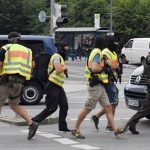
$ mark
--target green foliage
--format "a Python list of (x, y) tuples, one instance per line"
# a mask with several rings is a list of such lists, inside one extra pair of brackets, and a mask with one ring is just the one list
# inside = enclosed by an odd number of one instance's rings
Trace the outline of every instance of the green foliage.
[(43, 9), (44, 11), (45, 7), (45, 0), (23, 0), (0, 0), (0, 11), (1, 9), (0, 16), (0, 21), (1, 19), (0, 25), (1, 31), (0, 29), (0, 34), (7, 34), (12, 31), (16, 31), (21, 33), (22, 34), (36, 34), (47, 33), (47, 29), (45, 32), (45, 29), (49, 27), (47, 27), (48, 23), (46, 23), (40, 24), (38, 20), (38, 13)]
[(150, 27), (150, 1), (144, 0), (133, 0), (135, 1), (127, 0), (116, 0), (117, 3), (119, 1), (118, 5), (115, 3), (117, 6), (114, 10), (114, 30), (122, 35), (130, 36), (135, 37), (142, 37), (150, 35), (149, 29)]
[(23, 10), (23, 1), (17, 0), (0, 0), (0, 21), (1, 19), (0, 23), (0, 27), (1, 31), (0, 29), (1, 34), (7, 34), (11, 31), (13, 30), (18, 31), (25, 32), (27, 30), (26, 27), (26, 17)]
[[(49, 35), (50, 27), (50, 19), (48, 19), (43, 23), (39, 22), (38, 17), (39, 11), (44, 10), (49, 17), (50, 15), (50, 0), (0, 0), (0, 30), (0, 34), (7, 34), (11, 31), (17, 31), (23, 34), (42, 34)], [(139, 37), (150, 36), (150, 0), (112, 0), (113, 4), (113, 31), (118, 33), (119, 35), (124, 36), (135, 37)], [(60, 4), (64, 4), (68, 6), (68, 10), (69, 22), (64, 26), (71, 27), (90, 27), (94, 26), (94, 14), (99, 13), (101, 16), (101, 27), (110, 27), (110, 0), (55, 0), (55, 2)]]

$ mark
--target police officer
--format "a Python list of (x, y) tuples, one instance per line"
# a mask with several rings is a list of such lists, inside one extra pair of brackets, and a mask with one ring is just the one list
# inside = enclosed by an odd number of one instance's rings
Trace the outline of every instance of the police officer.
[(102, 54), (101, 49), (103, 49), (104, 41), (105, 40), (101, 37), (96, 37), (95, 41), (95, 45), (94, 48), (90, 54), (89, 58), (88, 59), (85, 71), (85, 75), (88, 81), (89, 81), (88, 90), (88, 98), (86, 102), (84, 107), (79, 114), (78, 117), (77, 121), (76, 121), (74, 129), (72, 131), (72, 135), (78, 138), (85, 138), (85, 136), (81, 134), (80, 130), (80, 126), (83, 121), (88, 114), (92, 111), (93, 108), (94, 110), (98, 101), (103, 108), (106, 114), (106, 116), (114, 131), (117, 138), (122, 134), (122, 130), (118, 128), (114, 120), (110, 104), (105, 90), (104, 85), (108, 83), (108, 74), (106, 74), (103, 70), (104, 65), (104, 61), (102, 59)]
[(55, 45), (57, 49), (57, 52), (61, 55), (65, 62), (68, 58), (67, 57), (69, 49), (69, 47), (67, 43), (63, 42), (58, 42), (60, 43), (56, 43)]
[(124, 133), (125, 132), (128, 130), (133, 134), (139, 134), (139, 131), (136, 130), (136, 125), (140, 119), (141, 119), (148, 116), (150, 113), (150, 53), (149, 53), (144, 63), (144, 70), (143, 75), (146, 77), (147, 81), (147, 91), (146, 100), (144, 106), (139, 109), (136, 114), (131, 117), (128, 122), (125, 126), (126, 131), (125, 129)]
[(31, 119), (34, 121), (40, 123), (46, 118), (55, 112), (59, 105), (60, 110), (59, 111), (59, 131), (64, 132), (70, 132), (70, 130), (68, 128), (66, 120), (68, 109), (68, 102), (65, 91), (64, 92), (63, 86), (62, 88), (65, 79), (65, 75), (67, 75), (67, 67), (63, 58), (60, 54), (56, 53), (54, 53), (51, 57), (48, 68), (49, 72), (48, 81), (47, 86), (45, 90), (46, 94), (45, 102), (46, 108), (37, 115)]
[[(120, 67), (119, 66), (118, 57), (116, 51), (118, 46), (118, 42), (115, 38), (114, 36), (108, 36), (106, 39), (106, 48), (102, 51), (103, 57), (104, 58), (106, 62), (105, 61), (106, 69), (110, 70), (109, 71), (109, 73), (108, 77), (109, 83), (104, 85), (105, 89), (109, 99), (109, 101), (112, 107), (112, 111), (114, 117), (115, 114), (115, 111), (119, 101), (118, 96), (119, 91), (115, 83), (117, 82), (118, 74), (116, 70)], [(91, 119), (94, 123), (96, 129), (98, 130), (99, 118), (105, 113), (104, 108), (97, 113), (97, 114), (92, 116)], [(113, 129), (109, 122), (106, 128), (106, 132), (114, 131), (113, 130)]]
[(19, 105), (20, 96), (22, 91), (23, 85), (24, 84), (26, 80), (30, 80), (32, 67), (34, 66), (34, 64), (32, 60), (32, 52), (30, 49), (16, 43), (20, 40), (21, 36), (19, 33), (15, 32), (11, 32), (8, 36), (8, 40), (10, 43), (3, 46), (0, 51), (0, 67), (1, 71), (0, 92), (0, 110), (6, 101), (7, 97), (11, 109), (16, 113), (22, 117), (24, 119), (25, 119), (29, 126), (28, 140), (29, 139), (31, 139), (34, 135), (38, 127), (38, 123), (32, 121), (30, 117), (25, 110), (21, 107)]

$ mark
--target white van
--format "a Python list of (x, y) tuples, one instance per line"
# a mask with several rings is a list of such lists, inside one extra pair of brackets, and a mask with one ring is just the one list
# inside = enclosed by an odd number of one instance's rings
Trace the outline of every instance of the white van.
[(122, 51), (122, 58), (124, 63), (142, 64), (144, 63), (142, 62), (144, 62), (147, 55), (150, 51), (150, 38), (132, 38), (134, 39), (130, 39), (123, 48)]

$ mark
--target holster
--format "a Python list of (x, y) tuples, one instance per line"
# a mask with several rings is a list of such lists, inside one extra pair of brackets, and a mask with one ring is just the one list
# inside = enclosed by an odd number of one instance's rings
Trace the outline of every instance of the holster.
[(17, 82), (23, 84), (24, 84), (26, 80), (24, 79), (26, 78), (22, 78), (17, 76), (10, 76), (9, 79), (9, 81), (14, 80), (12, 81)]
[(8, 83), (9, 81), (9, 76), (7, 75), (2, 75), (4, 76), (0, 76), (0, 85), (4, 85)]
[(93, 87), (99, 84), (103, 84), (100, 80), (95, 74), (92, 78), (93, 79), (89, 79), (89, 86)]

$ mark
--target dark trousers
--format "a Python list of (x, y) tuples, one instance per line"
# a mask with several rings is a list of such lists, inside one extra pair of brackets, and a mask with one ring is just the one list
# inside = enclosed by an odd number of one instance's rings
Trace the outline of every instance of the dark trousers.
[(66, 119), (68, 108), (68, 101), (64, 90), (63, 87), (61, 87), (51, 82), (50, 81), (46, 90), (46, 95), (45, 102), (46, 108), (40, 113), (34, 117), (33, 116), (32, 120), (37, 122), (39, 123), (41, 122), (46, 118), (52, 114), (57, 110), (57, 109), (59, 105), (60, 110), (59, 111), (59, 130), (64, 130), (68, 128), (67, 125)]
[(132, 116), (128, 122), (129, 127), (131, 127), (135, 128), (137, 123), (138, 123), (139, 120), (143, 118), (148, 116), (149, 114), (150, 116), (150, 87), (147, 88), (147, 93), (145, 105), (138, 110), (136, 114)]

